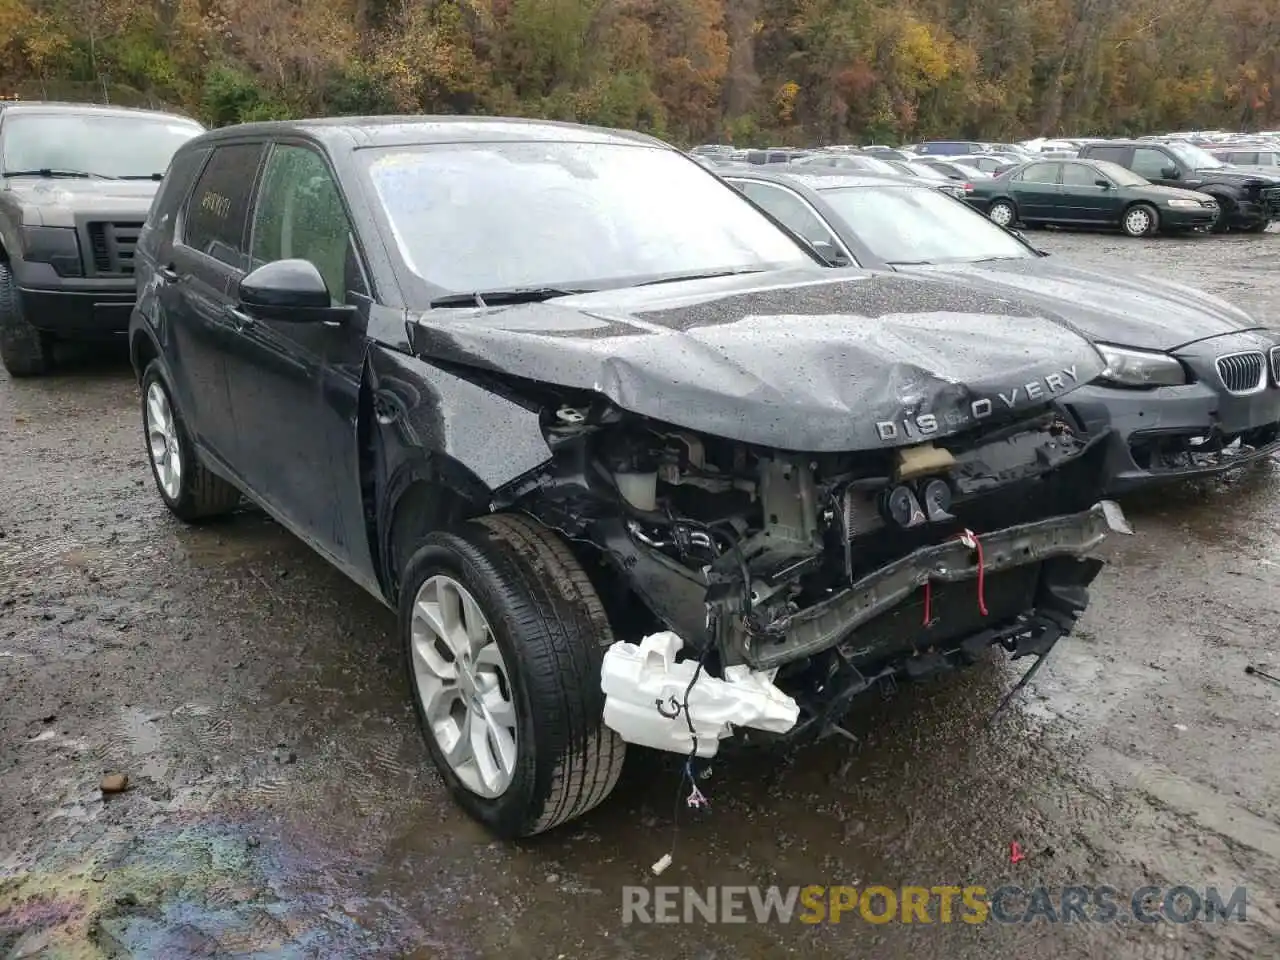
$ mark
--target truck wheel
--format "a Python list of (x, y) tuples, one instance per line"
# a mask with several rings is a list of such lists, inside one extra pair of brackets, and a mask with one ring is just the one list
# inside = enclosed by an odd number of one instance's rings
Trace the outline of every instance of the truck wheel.
[(47, 373), (52, 365), (51, 341), (48, 335), (38, 330), (27, 321), (23, 314), (20, 296), (12, 270), (8, 263), (0, 261), (0, 357), (7, 371), (14, 377), (31, 377)]
[(1265, 220), (1261, 220), (1246, 227), (1239, 228), (1242, 232), (1254, 234), (1262, 233), (1266, 231), (1269, 221)]
[(1235, 208), (1234, 202), (1224, 197), (1216, 194), (1211, 194), (1218, 203), (1218, 209), (1215, 219), (1210, 225), (1210, 232), (1219, 234), (1228, 232), (1229, 228), (1230, 217)]
[(406, 667), (417, 717), (434, 763), (460, 807), (500, 838), (513, 839), (540, 833), (582, 815), (602, 802), (614, 788), (625, 756), (625, 743), (603, 723), (602, 661), (614, 638), (600, 599), (577, 559), (556, 535), (526, 518), (497, 514), (469, 521), (450, 532), (432, 532), (408, 561), (401, 582), (399, 617)]
[(1017, 213), (1011, 201), (1001, 199), (993, 201), (988, 210), (989, 219), (998, 225), (1004, 227), (1011, 227), (1017, 222)]
[(166, 382), (161, 374), (158, 361), (152, 361), (144, 372), (141, 386), (143, 435), (157, 489), (169, 510), (181, 520), (192, 523), (225, 515), (238, 506), (242, 495), (235, 487), (200, 464)]
[(1122, 220), (1122, 228), (1126, 234), (1132, 237), (1145, 237), (1154, 235), (1159, 230), (1159, 221), (1158, 214), (1154, 207), (1144, 203), (1139, 203), (1132, 206), (1125, 211)]

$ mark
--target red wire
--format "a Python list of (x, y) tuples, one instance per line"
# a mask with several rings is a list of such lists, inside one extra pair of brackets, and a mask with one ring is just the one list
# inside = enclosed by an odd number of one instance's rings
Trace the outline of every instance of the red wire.
[[(985, 602), (985, 565), (982, 545), (980, 539), (972, 531), (966, 530), (954, 539), (962, 539), (967, 536), (972, 539), (977, 556), (978, 567), (977, 574), (977, 599), (979, 611), (983, 617), (988, 616), (989, 612)], [(923, 623), (927, 628), (932, 621), (931, 610), (931, 580), (927, 579), (924, 585), (923, 612)]]
[(976, 535), (971, 534), (974, 543), (977, 556), (978, 567), (977, 580), (977, 589), (978, 593), (977, 597), (979, 610), (983, 617), (988, 616), (988, 610), (985, 603), (984, 564), (983, 549), (979, 539)]

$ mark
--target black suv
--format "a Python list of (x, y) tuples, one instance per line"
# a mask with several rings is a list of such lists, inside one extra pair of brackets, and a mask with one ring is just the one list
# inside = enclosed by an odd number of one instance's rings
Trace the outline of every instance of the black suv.
[(1123, 520), (1114, 505), (1093, 502), (1106, 450), (1057, 417), (1051, 403), (1102, 374), (1107, 362), (1080, 334), (1002, 286), (826, 267), (807, 246), (726, 183), (673, 148), (640, 134), (514, 119), (386, 117), (251, 124), (209, 132), (180, 148), (138, 242), (138, 299), (130, 329), (145, 441), (159, 495), (174, 514), (191, 522), (233, 512), (243, 493), (399, 614), (405, 669), (427, 745), (448, 786), (469, 812), (503, 837), (538, 833), (592, 809), (614, 788), (627, 743), (709, 758), (734, 725), (750, 743), (832, 736), (852, 699), (887, 684), (981, 661), (988, 646), (1040, 657), (1072, 628), (1102, 562), (1089, 554)]
[(1260, 234), (1272, 220), (1280, 219), (1280, 178), (1242, 170), (1222, 162), (1206, 151), (1189, 143), (1146, 141), (1107, 141), (1084, 144), (1078, 158), (1113, 162), (1156, 184), (1187, 189), (1212, 196), (1218, 202), (1219, 214), (1211, 228), (1216, 232), (1225, 232), (1228, 228)]
[(198, 122), (175, 114), (82, 104), (0, 102), (0, 358), (12, 376), (32, 376), (48, 371), (54, 339), (119, 334), (125, 332), (135, 297), (132, 256), (136, 240), (159, 183), (176, 148), (205, 130)]

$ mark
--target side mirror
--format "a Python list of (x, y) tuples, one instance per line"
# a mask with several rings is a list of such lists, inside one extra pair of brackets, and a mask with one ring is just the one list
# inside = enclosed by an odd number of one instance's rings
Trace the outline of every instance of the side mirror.
[(1163, 179), (1180, 179), (1180, 173), (1178, 169), (1170, 166), (1162, 168), (1160, 174)]
[(811, 241), (812, 246), (827, 263), (832, 266), (844, 266), (849, 265), (849, 260), (832, 242), (824, 240)]
[(1111, 189), (1112, 184), (1107, 180), (1099, 178), (1095, 180), (1095, 185), (1102, 189), (1107, 190)]
[(247, 274), (240, 282), (238, 292), (241, 303), (254, 313), (265, 318), (285, 322), (307, 323), (341, 321), (351, 315), (355, 308), (346, 305), (333, 306), (330, 292), (320, 272), (310, 261), (299, 259), (287, 259), (268, 263)]

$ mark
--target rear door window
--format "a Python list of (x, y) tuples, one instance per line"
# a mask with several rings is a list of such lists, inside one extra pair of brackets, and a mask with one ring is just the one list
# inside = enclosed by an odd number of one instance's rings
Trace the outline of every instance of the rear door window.
[(1094, 160), (1114, 162), (1128, 167), (1129, 148), (1120, 146), (1096, 146), (1087, 148), (1087, 155), (1089, 159)]
[(1016, 178), (1026, 183), (1049, 184), (1057, 184), (1060, 164), (1056, 163), (1033, 163), (1024, 169)]
[(260, 143), (232, 144), (215, 148), (187, 203), (180, 234), (182, 244), (237, 270), (247, 269), (247, 242), (246, 237), (253, 186), (265, 145)]

